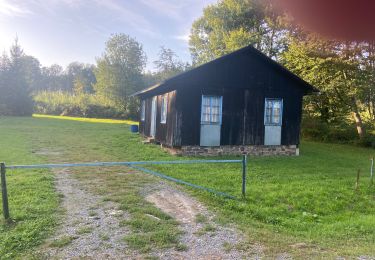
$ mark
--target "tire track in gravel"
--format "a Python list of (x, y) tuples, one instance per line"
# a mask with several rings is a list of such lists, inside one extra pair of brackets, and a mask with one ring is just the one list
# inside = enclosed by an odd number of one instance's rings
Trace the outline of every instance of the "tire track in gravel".
[(153, 255), (162, 259), (250, 259), (259, 259), (263, 253), (263, 247), (257, 244), (249, 246), (246, 252), (238, 249), (239, 244), (243, 243), (245, 240), (244, 236), (237, 231), (234, 227), (224, 227), (215, 223), (213, 214), (207, 210), (205, 206), (185, 193), (165, 183), (161, 182), (158, 187), (146, 192), (145, 196), (146, 200), (152, 203), (157, 207), (177, 220), (180, 224), (180, 229), (184, 232), (180, 239), (182, 244), (187, 246), (186, 251), (178, 251), (175, 249), (168, 249), (156, 251)]
[(126, 227), (120, 227), (119, 223), (121, 219), (128, 219), (127, 213), (117, 209), (118, 205), (112, 202), (104, 201), (102, 197), (93, 194), (83, 189), (83, 185), (70, 174), (68, 170), (64, 169), (55, 172), (56, 184), (56, 189), (62, 196), (62, 206), (65, 212), (57, 231), (40, 249), (37, 253), (38, 257), (50, 259), (126, 259), (134, 258), (134, 252), (128, 249), (126, 245), (123, 241), (124, 236), (130, 232)]

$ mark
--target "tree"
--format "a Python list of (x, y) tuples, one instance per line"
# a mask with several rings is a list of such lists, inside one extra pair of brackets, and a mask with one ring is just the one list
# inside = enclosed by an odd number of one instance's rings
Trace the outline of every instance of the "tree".
[(127, 97), (141, 87), (141, 75), (146, 63), (146, 56), (143, 50), (142, 45), (128, 35), (120, 34), (114, 34), (106, 43), (106, 48), (104, 54), (97, 61), (97, 70), (94, 72), (97, 77), (97, 82), (95, 85), (95, 89), (104, 95), (107, 95), (114, 99), (121, 99)]
[(100, 95), (107, 97), (120, 107), (132, 114), (136, 114), (136, 104), (128, 96), (132, 94), (143, 87), (142, 74), (144, 68), (146, 64), (146, 57), (142, 45), (128, 35), (122, 34), (115, 34), (107, 41), (105, 51), (102, 56), (97, 61), (97, 65), (95, 70), (95, 74), (97, 82), (94, 86), (95, 91)]
[(365, 91), (364, 96), (365, 96), (364, 101), (364, 105), (368, 114), (368, 118), (371, 122), (375, 122), (375, 41), (371, 41), (367, 42), (362, 42), (362, 55), (358, 56), (362, 57), (361, 62), (363, 67), (367, 73), (367, 78), (366, 78), (368, 86)]
[(71, 87), (75, 92), (86, 93), (93, 93), (93, 87), (96, 82), (96, 78), (94, 72), (95, 66), (89, 64), (85, 64), (77, 62), (74, 62), (69, 64), (66, 70), (66, 72), (69, 83), (72, 87)]
[(25, 55), (22, 49), (18, 43), (18, 39), (16, 38), (14, 43), (11, 47), (10, 52), (10, 58), (5, 53), (2, 58), (0, 72), (0, 91), (1, 95), (0, 100), (0, 114), (5, 115), (12, 115), (23, 116), (32, 115), (33, 103), (25, 71)]
[(321, 95), (309, 97), (305, 110), (309, 112), (316, 113), (322, 121), (329, 122), (338, 122), (344, 120), (348, 113), (351, 113), (357, 129), (358, 135), (362, 138), (365, 134), (361, 115), (365, 94), (369, 87), (368, 80), (368, 71), (365, 70), (361, 60), (361, 49), (359, 43), (344, 43), (332, 40), (328, 41), (311, 34), (305, 35), (300, 34), (298, 38), (292, 38), (288, 49), (283, 55), (283, 62), (288, 68), (321, 90)]
[(200, 64), (204, 63), (248, 45), (252, 45), (272, 58), (277, 59), (279, 54), (285, 48), (284, 38), (286, 31), (283, 25), (283, 16), (278, 16), (273, 12), (269, 1), (257, 0), (220, 0), (217, 4), (211, 5), (204, 9), (204, 15), (193, 23), (189, 44), (194, 64)]
[(355, 124), (358, 134), (361, 138), (365, 136), (363, 119), (375, 121), (375, 42), (345, 42), (337, 40), (328, 40), (306, 32), (290, 21), (288, 17), (281, 13), (273, 12), (272, 1), (254, 0), (219, 0), (219, 2), (204, 9), (204, 15), (193, 23), (189, 43), (194, 65), (206, 62), (250, 44), (270, 57), (282, 63), (292, 71), (321, 90), (321, 94), (307, 97), (303, 111), (310, 116), (318, 118), (323, 122), (337, 125), (351, 118), (351, 122)]
[(72, 86), (67, 78), (66, 74), (64, 74), (64, 70), (63, 70), (62, 66), (61, 66), (57, 64), (54, 64), (49, 67), (42, 67), (41, 71), (42, 75), (42, 78), (41, 89), (51, 91), (63, 90), (64, 91), (72, 91)]
[(30, 92), (38, 91), (40, 89), (42, 80), (41, 66), (39, 60), (34, 57), (25, 55), (21, 58), (21, 72), (23, 76), (24, 76), (28, 86)]
[(178, 56), (175, 53), (175, 52), (170, 49), (163, 46), (161, 46), (160, 49), (159, 55), (159, 59), (155, 61), (154, 61), (157, 71), (154, 75), (156, 80), (160, 82), (165, 80), (178, 74), (185, 71), (191, 67), (188, 63), (184, 63), (178, 60)]
[(10, 74), (11, 62), (9, 56), (4, 52), (1, 57), (0, 60), (0, 94), (1, 92), (0, 99), (0, 115), (8, 115), (11, 113), (8, 102), (8, 98), (11, 93), (10, 89), (9, 84), (11, 80)]

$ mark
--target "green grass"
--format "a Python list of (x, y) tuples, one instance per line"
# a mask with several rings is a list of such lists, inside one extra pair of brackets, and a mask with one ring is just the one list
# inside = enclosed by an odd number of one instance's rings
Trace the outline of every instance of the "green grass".
[[(41, 170), (28, 171), (26, 170), (7, 170), (7, 178), (10, 212), (12, 220), (12, 225), (6, 225), (3, 219), (2, 202), (0, 198), (0, 259), (12, 259), (19, 256), (22, 253), (40, 244), (47, 235), (51, 233), (57, 222), (56, 213), (58, 205), (58, 197), (54, 191), (52, 174), (47, 171)], [(9, 124), (11, 121), (0, 118), (0, 161), (4, 161), (8, 164), (19, 163), (39, 163), (43, 161), (34, 154), (30, 137), (27, 133), (28, 129), (25, 127), (19, 127), (15, 124)]]
[(196, 232), (196, 235), (201, 236), (202, 236), (208, 233), (212, 233), (216, 231), (216, 229), (213, 225), (209, 224), (206, 224), (205, 226)]
[[(219, 222), (236, 224), (248, 237), (248, 243), (259, 242), (264, 245), (266, 255), (271, 257), (281, 252), (288, 252), (297, 257), (318, 257), (375, 255), (375, 187), (369, 187), (369, 158), (374, 155), (374, 150), (342, 145), (302, 142), (300, 157), (249, 158), (247, 192), (246, 200), (234, 201), (221, 198), (206, 192), (187, 189), (192, 195), (196, 196), (214, 211)], [(48, 158), (37, 159), (32, 153), (33, 150), (44, 149), (63, 151), (64, 156), (49, 156), (48, 160), (70, 162), (93, 161), (167, 160), (186, 159), (190, 158), (175, 157), (163, 152), (157, 145), (143, 145), (139, 136), (130, 133), (128, 125), (120, 124), (73, 121), (47, 118), (2, 118), (0, 122), (1, 137), (6, 140), (7, 151), (0, 151), (2, 159), (9, 163), (34, 163)], [(124, 239), (134, 248), (146, 252), (155, 246), (164, 247), (177, 246), (179, 233), (174, 222), (146, 201), (139, 194), (145, 186), (155, 184), (155, 178), (142, 173), (120, 174), (116, 173), (129, 171), (122, 168), (91, 169), (75, 170), (80, 179), (87, 182), (98, 194), (103, 195), (104, 199), (119, 202), (122, 209), (130, 212), (132, 221), (124, 222), (134, 233)], [(181, 165), (149, 167), (165, 174), (241, 197), (241, 165), (211, 165)], [(31, 173), (30, 180), (44, 177), (46, 188), (52, 192), (50, 175)], [(35, 186), (39, 187), (34, 196), (40, 198), (46, 193), (39, 190), (43, 188), (43, 182), (35, 180)], [(362, 169), (359, 191), (354, 190), (357, 169)], [(45, 203), (27, 204), (29, 208), (37, 209), (48, 205), (49, 197)], [(295, 249), (291, 245), (304, 242), (308, 247)], [(10, 204), (15, 209), (17, 196), (13, 193)], [(15, 185), (18, 181), (9, 176), (9, 185)], [(161, 224), (145, 214), (153, 215), (161, 219)], [(144, 220), (141, 224), (133, 219), (139, 218)], [(13, 176), (25, 176), (14, 171)], [(15, 250), (8, 246), (6, 252)]]
[(102, 234), (104, 233), (100, 234), (100, 239), (103, 241), (109, 241), (110, 240), (110, 236), (106, 234)]
[(66, 246), (72, 243), (75, 238), (76, 240), (76, 237), (68, 236), (64, 236), (51, 242), (50, 245), (52, 247), (56, 247), (61, 248)]
[(195, 218), (196, 223), (206, 223), (208, 220), (206, 216), (200, 213), (196, 215), (196, 220)]
[(80, 228), (79, 228), (76, 233), (77, 235), (81, 235), (88, 234), (92, 233), (94, 229), (93, 227), (85, 226)]

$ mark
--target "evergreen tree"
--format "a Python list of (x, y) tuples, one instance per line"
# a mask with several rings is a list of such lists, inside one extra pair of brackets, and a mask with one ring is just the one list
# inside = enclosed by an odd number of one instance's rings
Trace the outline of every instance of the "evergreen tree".
[(10, 55), (9, 59), (6, 55), (3, 55), (1, 64), (1, 71), (0, 90), (1, 94), (0, 103), (0, 114), (4, 115), (25, 116), (31, 115), (33, 110), (33, 103), (31, 95), (31, 90), (28, 84), (26, 74), (24, 70), (23, 61), (25, 55), (22, 49), (18, 43), (17, 37), (10, 50)]

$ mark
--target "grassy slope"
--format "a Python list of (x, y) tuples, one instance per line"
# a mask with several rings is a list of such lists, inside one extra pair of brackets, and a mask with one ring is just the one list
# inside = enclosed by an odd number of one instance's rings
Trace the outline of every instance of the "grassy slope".
[[(375, 212), (374, 187), (368, 188), (368, 175), (369, 157), (375, 151), (347, 146), (306, 142), (301, 146), (301, 157), (259, 158), (250, 158), (249, 165), (248, 197), (246, 201), (227, 201), (204, 192), (190, 191), (203, 200), (217, 213), (220, 220), (224, 222), (234, 222), (246, 233), (251, 241), (265, 243), (267, 252), (271, 255), (275, 252), (294, 250), (290, 245), (303, 241), (308, 245), (295, 250), (296, 255), (343, 255), (374, 254), (375, 234), (374, 230), (375, 222)], [(1, 136), (8, 134), (12, 140), (16, 133), (24, 139), (17, 139), (19, 147), (15, 147), (13, 157), (6, 152), (0, 156), (13, 163), (36, 162), (30, 154), (30, 148), (25, 146), (32, 140), (30, 147), (53, 147), (67, 151), (69, 155), (64, 161), (111, 160), (147, 160), (176, 159), (160, 150), (156, 145), (141, 145), (139, 136), (129, 133), (127, 125), (69, 121), (43, 118), (31, 119), (10, 118), (0, 120)], [(240, 165), (190, 165), (188, 166), (173, 166), (153, 167), (163, 173), (238, 196), (240, 195)], [(360, 189), (355, 193), (354, 188), (356, 172), (360, 167), (363, 172)], [(6, 147), (14, 146), (10, 142)]]

